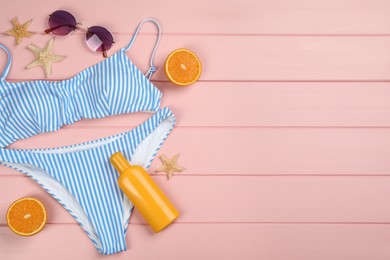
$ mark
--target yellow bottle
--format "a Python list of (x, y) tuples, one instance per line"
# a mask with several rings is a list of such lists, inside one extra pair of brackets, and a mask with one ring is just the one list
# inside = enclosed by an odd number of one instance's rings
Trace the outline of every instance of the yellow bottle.
[(120, 174), (118, 181), (119, 186), (129, 199), (139, 211), (155, 232), (159, 232), (166, 227), (178, 217), (180, 213), (175, 208), (149, 175), (141, 166), (131, 166), (130, 164), (120, 152), (117, 152), (110, 157), (110, 160), (113, 165)]

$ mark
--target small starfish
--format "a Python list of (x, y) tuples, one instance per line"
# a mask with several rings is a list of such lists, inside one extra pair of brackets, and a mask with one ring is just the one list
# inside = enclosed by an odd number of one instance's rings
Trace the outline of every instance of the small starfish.
[(51, 66), (53, 62), (57, 62), (61, 61), (66, 57), (53, 54), (52, 52), (54, 39), (52, 38), (47, 42), (46, 46), (42, 49), (35, 46), (31, 44), (26, 47), (33, 52), (35, 56), (35, 60), (29, 64), (28, 64), (26, 68), (29, 69), (38, 66), (42, 66), (45, 72), (46, 77), (50, 76), (51, 74)]
[(170, 179), (173, 175), (174, 172), (182, 172), (185, 168), (182, 167), (177, 164), (177, 160), (180, 154), (177, 154), (170, 159), (169, 159), (164, 155), (162, 155), (159, 157), (163, 164), (160, 168), (156, 169), (156, 172), (166, 172), (168, 179)]
[(32, 32), (26, 31), (28, 30), (28, 26), (31, 24), (32, 20), (27, 21), (27, 22), (22, 25), (19, 23), (17, 17), (15, 17), (12, 19), (13, 29), (6, 32), (7, 35), (10, 35), (16, 37), (16, 44), (19, 45), (24, 37), (30, 37), (34, 34)]

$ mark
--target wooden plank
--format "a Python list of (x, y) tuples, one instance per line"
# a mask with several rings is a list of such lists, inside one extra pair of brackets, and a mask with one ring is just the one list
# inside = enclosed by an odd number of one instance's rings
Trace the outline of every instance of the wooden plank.
[[(200, 81), (310, 81), (388, 81), (390, 77), (390, 50), (390, 38), (376, 37), (348, 37), (344, 38), (336, 37), (265, 37), (245, 36), (239, 37), (207, 35), (164, 35), (154, 63), (160, 68), (154, 75), (153, 79), (166, 81), (167, 79), (162, 69), (165, 59), (172, 50), (182, 47), (193, 49), (199, 56), (204, 66)], [(101, 56), (88, 50), (86, 46), (82, 35), (72, 35), (71, 37), (55, 38), (54, 52), (68, 57), (60, 63), (53, 64), (53, 73), (51, 79), (60, 79), (69, 78), (84, 69), (102, 60)], [(39, 79), (44, 78), (43, 70), (39, 68), (25, 69), (25, 66), (33, 60), (33, 54), (21, 45), (17, 48), (11, 47), (14, 60), (8, 79)], [(141, 35), (128, 55), (142, 71), (148, 70), (149, 57), (155, 41), (155, 35)], [(130, 35), (116, 35), (116, 44), (109, 53), (111, 55), (129, 42)], [(44, 46), (50, 37), (45, 35), (36, 35), (29, 41), (38, 46)], [(8, 46), (13, 46), (14, 38), (3, 36), (1, 41)], [(6, 60), (5, 55), (1, 54), (3, 58), (0, 66), (3, 67)]]
[[(386, 82), (378, 83), (338, 83), (334, 82), (312, 83), (228, 82), (200, 82), (196, 86), (185, 88), (172, 87), (169, 83), (157, 82), (157, 85), (164, 94), (162, 100), (162, 107), (167, 106), (171, 107), (178, 119), (177, 126), (216, 126), (220, 127), (227, 126), (241, 127), (246, 126), (254, 127), (261, 126), (287, 127), (302, 126), (322, 126), (329, 127), (364, 126), (377, 127), (390, 126), (390, 97), (390, 83)], [(74, 126), (76, 127), (125, 126), (136, 125), (149, 116), (140, 113), (137, 115), (127, 114), (96, 120), (84, 120)]]
[[(102, 0), (88, 0), (81, 3), (74, 1), (69, 1), (65, 4), (51, 1), (39, 1), (39, 8), (36, 8), (37, 3), (26, 0), (15, 0), (10, 4), (4, 5), (0, 12), (0, 31), (7, 31), (11, 26), (10, 20), (17, 15), (21, 22), (33, 19), (31, 27), (33, 31), (42, 32), (47, 25), (48, 15), (57, 9), (64, 9), (73, 13), (77, 20), (86, 25), (102, 25), (114, 32), (127, 33), (132, 32), (138, 23), (143, 19), (150, 16), (155, 17), (161, 21), (165, 33), (206, 33), (243, 34), (356, 34), (389, 34), (388, 18), (390, 14), (390, 3), (386, 1), (358, 0), (330, 0), (326, 1), (318, 0), (311, 1), (301, 0), (290, 1), (278, 0), (271, 1), (263, 0), (224, 1), (220, 0), (211, 1), (201, 0), (191, 2), (174, 0), (161, 2), (148, 0), (132, 3), (132, 7), (128, 7), (128, 2), (124, 0), (118, 0), (107, 8), (107, 2)], [(145, 28), (145, 32), (151, 32), (154, 28)]]
[[(157, 86), (164, 94), (162, 98), (162, 107), (169, 106), (177, 117), (177, 126), (196, 127), (202, 126), (209, 127), (215, 126), (220, 127), (226, 126), (241, 127), (247, 126), (252, 127), (344, 127), (390, 127), (390, 121), (390, 92), (390, 83), (279, 83), (249, 82), (202, 82), (193, 87), (183, 88), (172, 87), (169, 83), (157, 82)], [(126, 127), (138, 125), (149, 117), (150, 113), (137, 113), (112, 116), (96, 120), (83, 120), (67, 128), (106, 127)]]
[[(390, 82), (362, 83), (349, 83), (325, 82), (321, 83), (245, 82), (200, 82), (196, 86), (185, 88), (173, 87), (170, 83), (156, 82), (157, 87), (164, 93), (161, 107), (170, 106), (177, 118), (177, 126), (192, 127), (216, 127), (242, 127), (246, 126), (253, 127), (345, 127), (390, 127)], [(96, 120), (83, 120), (67, 128), (108, 127), (126, 127), (138, 125), (149, 117), (149, 113), (135, 113), (108, 117)]]
[[(165, 176), (153, 176), (156, 182), (172, 201), (181, 213), (180, 219), (176, 220), (180, 223), (250, 222), (303, 223), (350, 223), (390, 223), (390, 210), (387, 206), (390, 202), (390, 177), (289, 177), (233, 176), (229, 177), (213, 176), (176, 176), (168, 181)], [(42, 200), (48, 207), (49, 223), (75, 223), (71, 216), (37, 184), (27, 177), (18, 177), (2, 176), (0, 184), (0, 198), (7, 198), (0, 201), (0, 212), (5, 212), (12, 201), (25, 196), (34, 196)], [(144, 222), (137, 210), (131, 221), (135, 223)], [(5, 215), (0, 213), (0, 223), (5, 224)]]
[[(173, 111), (178, 119), (177, 126), (203, 126), (207, 127), (214, 126), (221, 127), (225, 126), (242, 127), (246, 126), (253, 127), (336, 127), (390, 127), (390, 82), (362, 83), (345, 83), (330, 82), (316, 83), (236, 82), (200, 82), (196, 86), (185, 88), (173, 87), (170, 83), (156, 82), (157, 87), (164, 93), (161, 107), (169, 106)], [(135, 113), (116, 116), (112, 116), (96, 120), (83, 120), (69, 127), (83, 128), (88, 127), (114, 126), (126, 127), (138, 125), (149, 117), (149, 113)]]
[[(179, 162), (187, 169), (181, 174), (198, 175), (355, 175), (390, 175), (390, 161), (387, 156), (390, 152), (390, 128), (217, 128), (196, 128), (176, 127), (162, 146), (159, 154), (170, 156), (181, 153)], [(33, 148), (56, 147), (84, 142), (127, 131), (132, 127), (109, 127), (111, 128), (64, 129), (46, 134), (36, 136), (16, 142), (10, 147), (15, 148)], [(151, 173), (162, 164), (157, 157), (151, 165)], [(2, 168), (1, 174), (13, 174), (7, 169)]]
[[(140, 225), (131, 225), (127, 237), (127, 251), (111, 257), (117, 259), (186, 259), (190, 260), (205, 259), (245, 259), (252, 260), (263, 259), (296, 260), (307, 259), (326, 260), (330, 259), (359, 260), (373, 259), (378, 260), (386, 260), (390, 258), (390, 250), (387, 242), (390, 238), (390, 225), (273, 225), (243, 224), (219, 224), (215, 225), (203, 224), (174, 224), (159, 234), (154, 234), (147, 227)], [(29, 238), (17, 236), (6, 227), (0, 227), (0, 259), (24, 260), (26, 255), (30, 257), (44, 260), (55, 259), (62, 260), (74, 258), (88, 260), (100, 257), (89, 239), (77, 225), (47, 225), (43, 231), (37, 235)]]

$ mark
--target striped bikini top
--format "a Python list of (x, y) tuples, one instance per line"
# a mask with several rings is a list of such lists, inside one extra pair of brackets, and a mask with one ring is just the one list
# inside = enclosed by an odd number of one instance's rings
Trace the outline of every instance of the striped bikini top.
[[(41, 133), (59, 130), (62, 126), (71, 124), (83, 118), (100, 118), (112, 115), (142, 111), (154, 112), (158, 110), (162, 93), (149, 81), (156, 68), (153, 64), (154, 57), (161, 35), (161, 30), (157, 21), (151, 18), (142, 21), (137, 28), (129, 44), (108, 58), (88, 68), (69, 79), (58, 81), (41, 80), (18, 82), (9, 82), (5, 80), (10, 69), (12, 60), (9, 50), (0, 43), (0, 47), (8, 54), (8, 61), (5, 69), (0, 78), (0, 147), (4, 147), (16, 141)], [(146, 22), (152, 22), (158, 27), (158, 37), (150, 59), (150, 68), (145, 75), (133, 64), (126, 54), (134, 42), (141, 27)]]

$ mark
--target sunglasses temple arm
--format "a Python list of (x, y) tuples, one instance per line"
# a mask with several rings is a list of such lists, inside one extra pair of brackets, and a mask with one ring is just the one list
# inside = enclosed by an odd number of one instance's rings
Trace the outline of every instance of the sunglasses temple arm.
[(59, 28), (66, 26), (70, 27), (74, 29), (78, 29), (76, 28), (78, 27), (71, 25), (64, 24), (66, 25), (61, 25), (51, 28), (47, 29), (44, 31), (46, 34), (51, 32)]
[(105, 51), (104, 45), (102, 45), (103, 57), (105, 58), (109, 57), (107, 55), (106, 49)]

